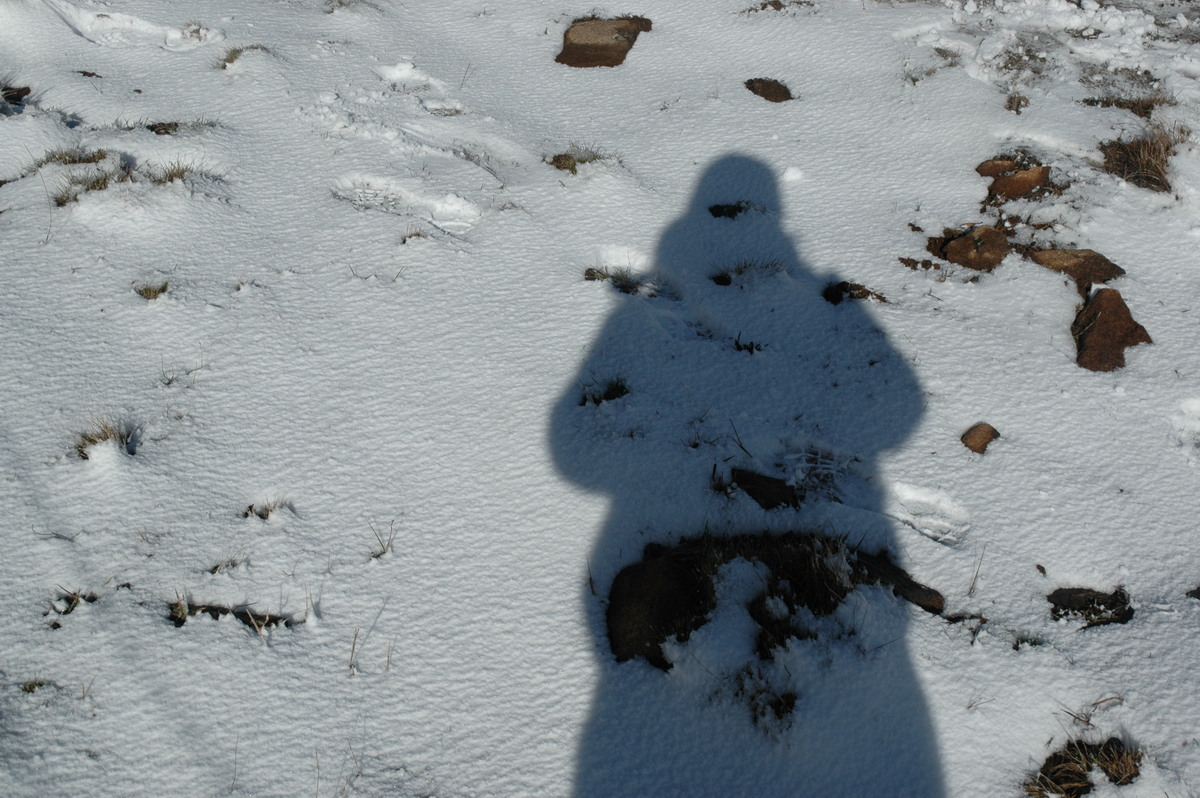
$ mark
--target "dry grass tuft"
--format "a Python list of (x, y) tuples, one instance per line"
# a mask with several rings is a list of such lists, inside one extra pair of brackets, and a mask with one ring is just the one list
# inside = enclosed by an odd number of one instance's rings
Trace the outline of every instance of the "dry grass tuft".
[(82, 147), (76, 147), (53, 150), (49, 151), (34, 165), (39, 168), (48, 164), (54, 163), (62, 165), (73, 165), (96, 164), (108, 157), (108, 151), (103, 149), (88, 150)]
[(1140, 136), (1131, 140), (1117, 139), (1100, 143), (1100, 150), (1104, 157), (1103, 170), (1137, 186), (1155, 191), (1164, 192), (1171, 190), (1169, 175), (1169, 158), (1175, 154), (1177, 145), (1186, 140), (1191, 132), (1179, 125), (1168, 127), (1154, 124)]
[(222, 69), (227, 69), (233, 64), (238, 61), (244, 53), (254, 51), (269, 52), (265, 46), (258, 44), (250, 44), (250, 45), (231, 47), (227, 49), (224, 55), (218, 62), (218, 66)]
[(153, 300), (166, 293), (169, 288), (169, 284), (166, 280), (159, 283), (136, 283), (133, 287), (134, 292), (146, 300)]
[(1135, 97), (1111, 96), (1087, 98), (1082, 101), (1084, 105), (1093, 107), (1112, 108), (1119, 108), (1130, 112), (1144, 119), (1150, 119), (1155, 108), (1164, 105), (1174, 105), (1173, 99), (1164, 93), (1158, 92), (1147, 96)]
[(1047, 758), (1037, 774), (1023, 785), (1026, 794), (1032, 798), (1049, 798), (1056, 795), (1065, 798), (1078, 798), (1091, 792), (1094, 787), (1090, 775), (1092, 768), (1097, 766), (1109, 781), (1118, 786), (1131, 784), (1139, 774), (1142, 751), (1136, 748), (1128, 748), (1119, 738), (1111, 737), (1103, 743), (1099, 744), (1073, 740)]
[(89, 459), (91, 447), (110, 440), (117, 444), (128, 454), (132, 455), (136, 452), (140, 430), (136, 425), (124, 421), (111, 419), (99, 419), (92, 422), (89, 428), (79, 433), (76, 437), (74, 450), (79, 458), (85, 460)]

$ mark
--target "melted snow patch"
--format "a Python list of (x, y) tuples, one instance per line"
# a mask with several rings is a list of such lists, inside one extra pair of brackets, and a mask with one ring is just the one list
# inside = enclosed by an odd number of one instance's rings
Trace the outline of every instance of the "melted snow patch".
[(126, 14), (93, 12), (76, 6), (63, 0), (43, 0), (76, 34), (98, 45), (110, 47), (125, 47), (158, 46), (171, 51), (188, 51), (207, 44), (224, 40), (224, 34), (220, 31), (205, 28), (193, 23), (177, 28), (160, 26), (138, 17)]
[(899, 521), (938, 542), (953, 545), (961, 542), (971, 527), (970, 514), (943, 491), (897, 481), (893, 484), (888, 500), (887, 514)]
[(477, 205), (454, 193), (449, 193), (438, 196), (426, 195), (399, 179), (362, 174), (349, 174), (337, 179), (333, 189), (334, 196), (349, 202), (356, 208), (364, 210), (377, 210), (387, 213), (423, 219), (439, 229), (451, 234), (460, 235), (468, 231), (480, 219), (481, 211)]

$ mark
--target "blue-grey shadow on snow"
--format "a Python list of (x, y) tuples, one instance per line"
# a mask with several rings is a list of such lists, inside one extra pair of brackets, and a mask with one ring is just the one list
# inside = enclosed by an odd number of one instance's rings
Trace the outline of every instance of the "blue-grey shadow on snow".
[[(869, 552), (895, 547), (893, 526), (883, 514), (873, 467), (879, 454), (905, 440), (923, 412), (919, 383), (860, 302), (828, 303), (821, 291), (838, 277), (814, 275), (781, 228), (782, 209), (771, 169), (751, 158), (731, 154), (706, 167), (690, 205), (662, 237), (651, 272), (622, 283), (627, 291), (555, 409), (549, 436), (558, 468), (573, 482), (611, 497), (611, 512), (589, 558), (591, 584), (582, 597), (594, 635), (599, 677), (578, 755), (576, 796), (942, 796), (943, 790), (936, 742), (907, 644), (906, 628), (914, 620), (936, 622), (880, 587), (859, 587), (831, 618), (799, 620), (819, 632), (816, 640), (792, 640), (768, 662), (755, 653), (756, 626), (745, 606), (765, 580), (762, 567), (740, 560), (727, 565), (717, 586), (718, 607), (688, 641), (663, 646), (672, 667), (667, 673), (639, 658), (617, 663), (604, 626), (609, 591), (619, 570), (641, 559), (645, 545), (697, 536), (816, 530)], [(773, 476), (807, 488), (805, 502), (766, 510), (737, 487), (723, 489), (735, 467)], [(794, 711), (776, 714), (770, 699), (790, 692), (796, 695)]]

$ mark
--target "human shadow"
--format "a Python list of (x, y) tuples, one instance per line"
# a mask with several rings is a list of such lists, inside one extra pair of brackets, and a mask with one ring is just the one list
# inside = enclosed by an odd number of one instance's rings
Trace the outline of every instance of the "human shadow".
[[(609, 274), (613, 286), (625, 294), (554, 410), (549, 441), (559, 470), (577, 485), (611, 496), (611, 511), (589, 558), (589, 585), (582, 596), (595, 641), (599, 676), (580, 747), (574, 788), (577, 796), (746, 795), (939, 797), (943, 789), (935, 736), (909, 654), (906, 629), (922, 612), (878, 586), (858, 586), (828, 618), (800, 608), (788, 622), (796, 633), (764, 655), (748, 605), (770, 578), (761, 563), (728, 557), (715, 579), (715, 604), (685, 642), (666, 639), (658, 669), (641, 657), (616, 662), (605, 625), (610, 591), (618, 572), (642, 559), (645, 545), (763, 533), (778, 536), (804, 529), (863, 553), (896, 548), (874, 472), (878, 454), (903, 442), (923, 413), (917, 378), (858, 301), (829, 302), (822, 293), (837, 277), (818, 277), (801, 259), (781, 226), (782, 208), (771, 169), (755, 159), (731, 154), (708, 165), (684, 214), (665, 232), (649, 275)], [(777, 503), (748, 487), (750, 472), (767, 477), (766, 487), (793, 491)]]

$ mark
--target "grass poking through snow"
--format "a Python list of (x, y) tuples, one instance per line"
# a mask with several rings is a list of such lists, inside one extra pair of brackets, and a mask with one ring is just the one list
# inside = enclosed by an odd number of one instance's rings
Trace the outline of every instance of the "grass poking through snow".
[(1175, 154), (1176, 146), (1186, 140), (1191, 132), (1180, 126), (1167, 127), (1160, 125), (1153, 125), (1137, 138), (1109, 140), (1100, 144), (1100, 150), (1104, 158), (1102, 169), (1137, 186), (1155, 191), (1164, 192), (1171, 190), (1169, 176), (1169, 158)]

